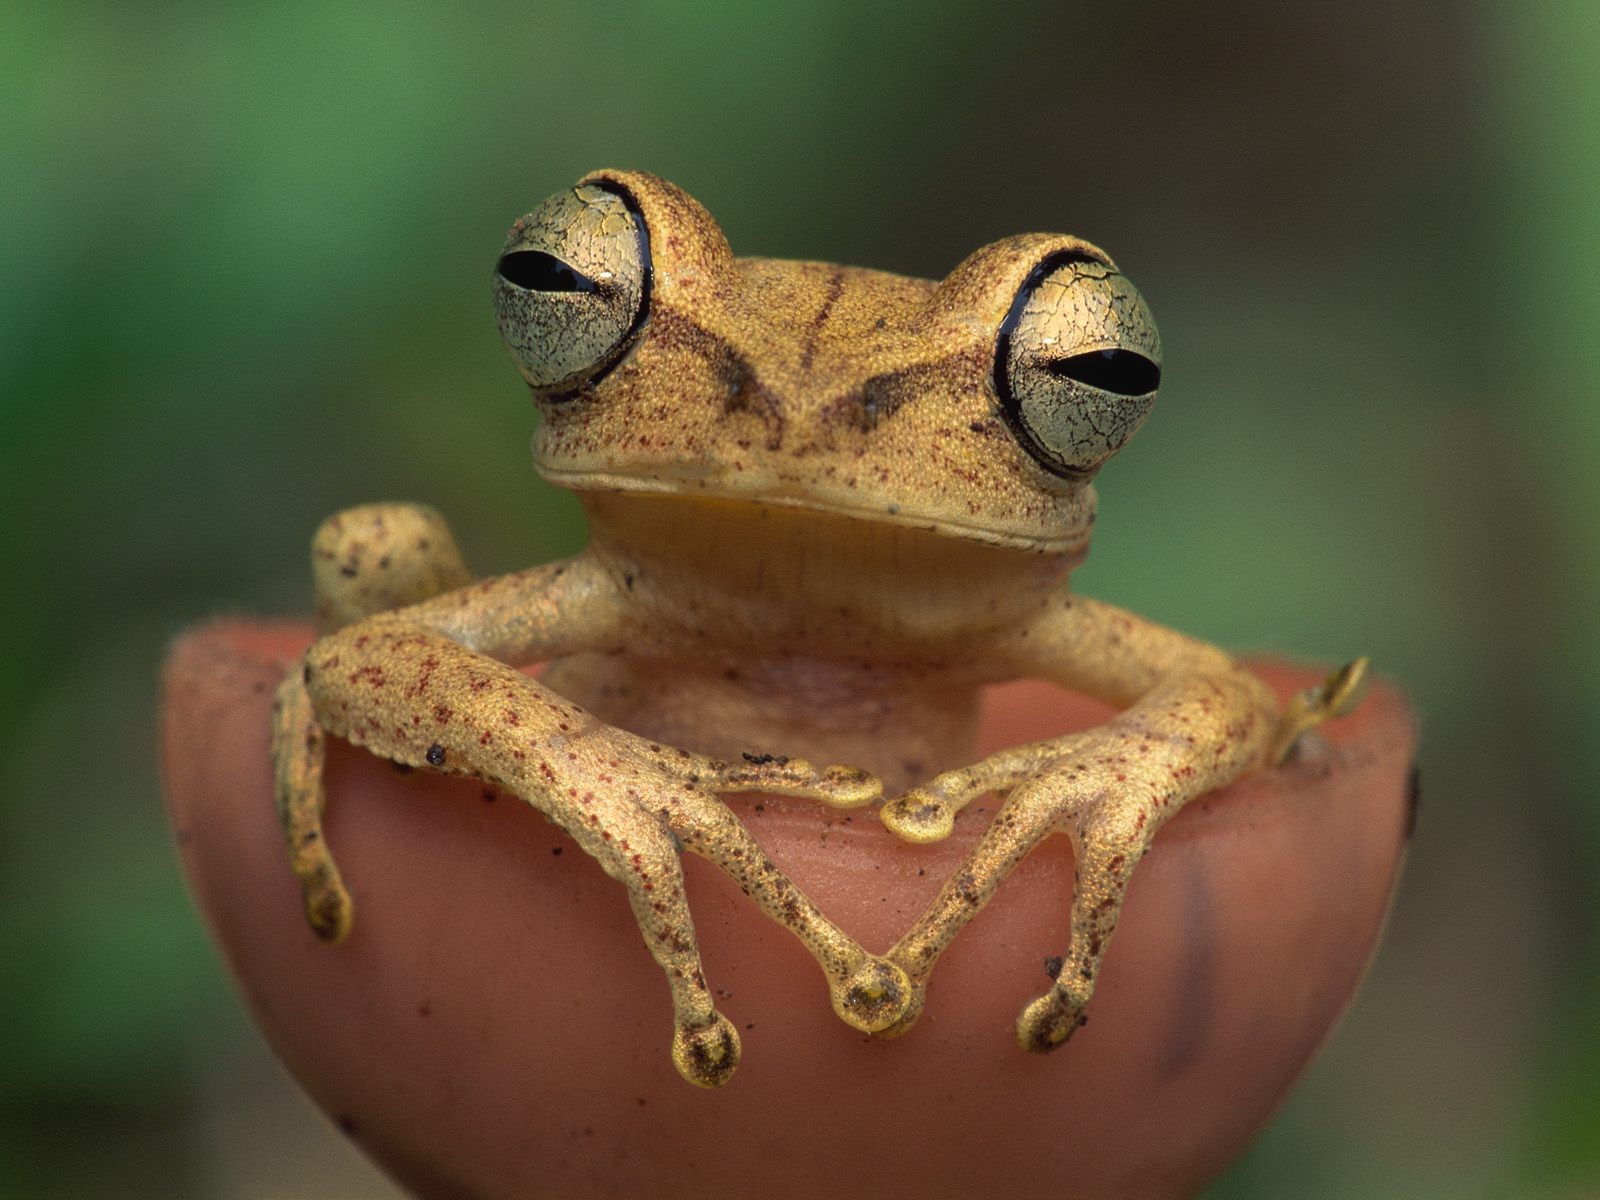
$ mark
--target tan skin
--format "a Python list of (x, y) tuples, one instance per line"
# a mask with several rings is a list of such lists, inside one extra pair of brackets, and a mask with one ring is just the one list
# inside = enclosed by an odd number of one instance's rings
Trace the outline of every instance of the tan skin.
[[(838, 1016), (863, 1032), (896, 1037), (916, 1021), (936, 959), (1024, 857), (1052, 832), (1071, 839), (1077, 864), (1070, 933), (1058, 978), (1017, 1020), (1020, 1045), (1041, 1052), (1063, 1043), (1080, 1024), (1134, 869), (1159, 827), (1192, 798), (1280, 760), (1304, 730), (1352, 705), (1366, 664), (1356, 662), (1280, 711), (1262, 683), (1219, 650), (1068, 591), (1068, 573), (1086, 552), (1095, 505), (1090, 477), (1138, 428), (1154, 399), (1161, 346), (1143, 301), (1102, 251), (1071, 237), (1027, 234), (981, 249), (938, 284), (823, 264), (735, 258), (709, 214), (676, 187), (643, 173), (597, 172), (514, 225), (495, 278), (502, 332), (544, 415), (534, 449), (540, 473), (579, 494), (593, 538), (575, 559), (474, 583), (439, 517), (414, 505), (367, 506), (330, 519), (312, 547), (323, 636), (281, 686), (273, 724), (280, 813), (313, 928), (331, 942), (349, 932), (353, 905), (321, 833), (323, 744), (330, 733), (399, 763), (488, 779), (539, 809), (626, 888), (641, 931), (672, 991), (675, 1065), (695, 1085), (724, 1084), (739, 1062), (739, 1035), (715, 1006), (700, 961), (678, 858), (687, 849), (712, 860), (816, 956)], [(941, 840), (971, 801), (993, 791), (1005, 800), (963, 865), (886, 954), (871, 954), (829, 920), (771, 860), (720, 796), (748, 791), (804, 797), (841, 809), (875, 804), (887, 828), (912, 843)], [(973, 760), (979, 689), (1021, 675), (1049, 680), (1121, 708), (1104, 726)], [(538, 682), (515, 667), (549, 662)]]

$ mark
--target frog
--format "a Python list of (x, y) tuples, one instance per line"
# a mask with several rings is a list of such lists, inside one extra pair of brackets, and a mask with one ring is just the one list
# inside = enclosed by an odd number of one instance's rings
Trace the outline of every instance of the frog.
[[(1165, 822), (1197, 796), (1284, 761), (1316, 726), (1357, 703), (1368, 665), (1358, 658), (1281, 706), (1256, 675), (1220, 649), (1073, 591), (1069, 579), (1088, 551), (1097, 503), (1093, 479), (1149, 416), (1161, 380), (1161, 342), (1146, 302), (1105, 251), (1073, 235), (1032, 233), (983, 246), (938, 282), (816, 262), (736, 256), (710, 213), (680, 188), (648, 173), (602, 169), (559, 192), (514, 223), (494, 266), (494, 303), (503, 340), (540, 416), (532, 452), (542, 478), (575, 494), (588, 520), (589, 543), (575, 556), (495, 578), (477, 579), (437, 510), (406, 503), (360, 505), (326, 520), (311, 543), (319, 635), (277, 688), (271, 726), (278, 812), (310, 929), (331, 944), (350, 933), (355, 906), (323, 831), (327, 742), (336, 737), (403, 767), (478, 778), (540, 811), (620, 885), (671, 996), (673, 1066), (692, 1085), (717, 1088), (734, 1076), (743, 1048), (704, 973), (682, 875), (685, 852), (708, 859), (815, 957), (837, 1016), (870, 1037), (900, 1037), (918, 1020), (938, 958), (1033, 849), (1057, 833), (1070, 841), (1075, 864), (1069, 928), (1051, 987), (1021, 1008), (1015, 1036), (1028, 1052), (1061, 1047), (1082, 1024), (1136, 867)], [(867, 809), (905, 843), (929, 846), (997, 802), (968, 854), (892, 947), (873, 953), (838, 925), (769, 857), (730, 801), (745, 793), (791, 797), (822, 812)], [(1109, 703), (1105, 723), (978, 756), (975, 741), (983, 689), (1013, 678), (1035, 678)]]

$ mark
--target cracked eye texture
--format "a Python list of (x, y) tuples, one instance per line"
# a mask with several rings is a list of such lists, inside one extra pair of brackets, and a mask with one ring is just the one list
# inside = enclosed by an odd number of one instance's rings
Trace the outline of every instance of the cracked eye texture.
[(1093, 471), (1124, 446), (1145, 420), (1155, 400), (1155, 390), (1136, 397), (1109, 392), (1052, 371), (1050, 365), (1075, 355), (1108, 350), (1134, 351), (1159, 366), (1161, 359), (1160, 339), (1147, 306), (1135, 287), (1109, 264), (1075, 258), (1060, 265), (1033, 284), (1014, 323), (1002, 366), (1009, 394), (1005, 410), (1027, 446), (1048, 470), (1074, 477)]
[[(574, 387), (606, 370), (625, 352), (643, 309), (647, 284), (648, 258), (644, 225), (619, 194), (598, 185), (583, 185), (560, 192), (517, 221), (508, 235), (495, 281), (495, 302), (501, 333), (524, 378), (537, 390), (557, 392)], [(533, 278), (508, 266), (512, 255), (549, 255)]]

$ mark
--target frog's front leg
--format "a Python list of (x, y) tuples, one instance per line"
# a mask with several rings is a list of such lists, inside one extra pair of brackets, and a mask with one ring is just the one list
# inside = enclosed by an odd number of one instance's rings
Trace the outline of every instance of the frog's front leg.
[[(535, 660), (617, 640), (621, 617), (620, 593), (608, 574), (586, 558), (550, 564), (436, 595), (439, 586), (468, 575), (452, 536), (437, 511), (418, 505), (383, 504), (348, 509), (325, 521), (313, 539), (312, 558), (319, 624), (325, 633), (348, 627), (401, 602), (411, 623), (503, 660)], [(294, 872), (302, 885), (308, 921), (319, 937), (336, 944), (348, 934), (353, 919), (351, 900), (323, 834), (325, 726), (307, 689), (311, 672), (309, 661), (289, 672), (279, 687), (271, 718), (277, 807)], [(381, 664), (372, 664), (371, 679), (382, 676)]]
[[(674, 1061), (692, 1081), (711, 1086), (730, 1074), (738, 1059), (738, 1035), (713, 1006), (700, 965), (672, 832), (650, 806), (666, 783), (646, 764), (632, 759), (622, 738), (514, 668), (474, 652), (399, 613), (361, 621), (314, 644), (305, 657), (304, 689), (318, 726), (397, 763), (487, 779), (533, 803), (625, 886), (649, 949), (669, 979), (675, 1015)], [(334, 905), (307, 900), (312, 920)]]
[[(1081, 598), (1062, 598), (1042, 618), (994, 651), (1022, 674), (1042, 676), (1126, 708), (1102, 727), (1000, 752), (972, 766), (947, 773), (884, 806), (883, 820), (894, 832), (912, 841), (930, 841), (949, 834), (955, 812), (986, 790), (1011, 793), (960, 869), (947, 881), (927, 911), (886, 956), (906, 971), (915, 992), (906, 1018), (889, 1033), (902, 1032), (919, 1013), (926, 983), (938, 956), (1017, 864), (1050, 833), (1063, 832), (1072, 840), (1076, 861), (1070, 945), (1053, 987), (1022, 1010), (1017, 1038), (1026, 1049), (1046, 1050), (1063, 1043), (1081, 1023), (1134, 869), (1160, 826), (1190, 799), (1271, 762), (1286, 729), (1265, 686), (1218, 651), (1120, 611)], [(1300, 712), (1299, 732), (1309, 711), (1332, 716), (1334, 704), (1312, 705)], [(1331, 681), (1324, 690), (1342, 701), (1350, 690)]]
[(357, 620), (314, 644), (281, 687), (273, 721), (278, 797), (292, 863), (304, 887), (307, 916), (320, 937), (337, 942), (351, 927), (351, 902), (322, 833), (322, 762), (327, 732), (396, 762), (490, 779), (542, 810), (625, 887), (647, 945), (669, 979), (675, 1012), (674, 1063), (689, 1081), (711, 1087), (729, 1078), (739, 1058), (738, 1035), (710, 1001), (683, 888), (679, 851), (689, 848), (718, 864), (768, 914), (800, 938), (825, 970), (835, 1011), (854, 1027), (875, 1032), (900, 1020), (912, 991), (901, 970), (866, 952), (825, 917), (762, 851), (716, 793), (752, 790), (817, 798), (839, 807), (876, 801), (882, 788), (866, 773), (845, 767), (814, 768), (799, 759), (765, 758), (734, 764), (663, 746), (604, 724), (502, 661), (530, 661), (588, 650), (615, 650), (639, 636), (623, 587), (590, 555), (575, 559), (472, 585), (401, 610)]
[[(438, 510), (420, 504), (380, 503), (351, 507), (325, 519), (312, 539), (311, 561), (318, 632), (328, 633), (375, 614), (424, 601), (468, 584), (472, 579), (446, 522)], [(302, 884), (309, 923), (318, 935), (336, 944), (348, 934), (352, 919), (350, 896), (322, 835), (323, 799), (322, 773), (326, 736), (314, 713), (301, 670), (288, 673), (279, 688), (272, 714), (272, 740), (278, 809), (294, 872)]]

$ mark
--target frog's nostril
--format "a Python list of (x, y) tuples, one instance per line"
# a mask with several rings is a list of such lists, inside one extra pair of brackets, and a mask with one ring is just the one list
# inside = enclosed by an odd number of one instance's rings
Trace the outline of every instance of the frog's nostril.
[(543, 251), (523, 250), (508, 253), (501, 257), (497, 265), (497, 274), (516, 287), (532, 291), (563, 293), (592, 292), (596, 290), (596, 282), (560, 259)]

